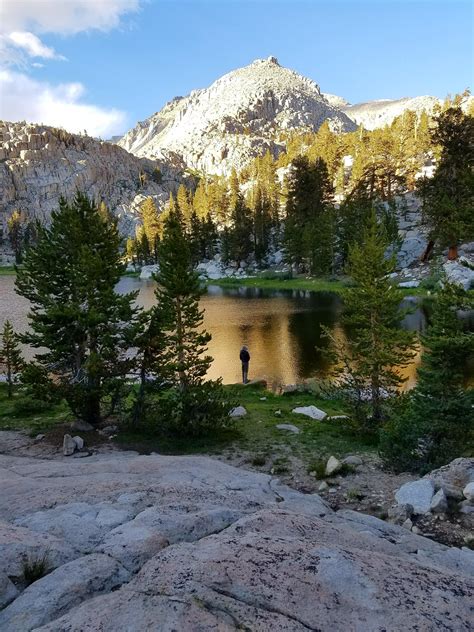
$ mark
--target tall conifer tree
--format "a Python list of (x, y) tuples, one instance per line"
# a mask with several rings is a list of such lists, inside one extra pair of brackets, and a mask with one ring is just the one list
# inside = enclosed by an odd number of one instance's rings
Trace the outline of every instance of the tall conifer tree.
[(17, 271), (16, 287), (19, 294), (29, 300), (32, 307), (29, 314), (30, 327), (29, 332), (21, 336), (22, 341), (37, 349), (34, 366), (49, 388), (65, 399), (73, 412), (79, 418), (95, 426), (114, 409), (122, 392), (125, 377), (134, 362), (127, 354), (136, 332), (136, 309), (133, 305), (136, 294), (119, 295), (115, 289), (123, 270), (119, 249), (120, 239), (116, 227), (102, 218), (96, 205), (79, 192), (71, 203), (61, 198), (58, 210), (52, 212), (50, 228), (41, 228), (36, 246), (27, 251), (23, 268)]

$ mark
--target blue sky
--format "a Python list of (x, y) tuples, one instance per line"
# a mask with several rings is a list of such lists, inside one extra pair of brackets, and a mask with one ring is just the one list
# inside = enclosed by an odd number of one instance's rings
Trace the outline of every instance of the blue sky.
[(430, 94), (442, 97), (473, 85), (473, 3), (453, 0), (343, 1), (289, 0), (106, 0), (2, 0), (3, 80), (0, 84), (0, 118), (37, 120), (73, 129), (86, 127), (89, 132), (105, 136), (121, 132), (159, 109), (174, 96), (187, 94), (193, 89), (207, 86), (224, 73), (259, 58), (275, 55), (281, 63), (315, 80), (323, 91), (338, 94), (353, 102), (375, 99)]

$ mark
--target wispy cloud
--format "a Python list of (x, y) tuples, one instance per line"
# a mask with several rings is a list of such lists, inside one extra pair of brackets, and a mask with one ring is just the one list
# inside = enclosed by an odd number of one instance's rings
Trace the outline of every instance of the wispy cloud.
[(4, 69), (0, 71), (0, 92), (3, 96), (0, 100), (0, 119), (12, 121), (24, 120), (61, 127), (73, 132), (80, 132), (86, 129), (89, 135), (105, 138), (123, 132), (126, 124), (126, 113), (113, 108), (105, 108), (84, 102), (85, 88), (81, 83), (66, 83), (53, 86), (46, 82), (35, 80), (23, 73)]
[(109, 31), (120, 26), (123, 16), (139, 10), (144, 0), (0, 0), (0, 109), (0, 119), (15, 121), (24, 120), (62, 127), (74, 132), (85, 130), (91, 135), (104, 137), (123, 132), (126, 121), (126, 114), (120, 110), (98, 106), (84, 101), (86, 90), (84, 84), (71, 82), (54, 85), (34, 79), (28, 75), (28, 69), (44, 67), (45, 63), (66, 58), (44, 42), (44, 37), (49, 33), (71, 36), (84, 31)]
[(65, 58), (57, 53), (54, 49), (43, 44), (39, 38), (31, 32), (23, 31), (13, 31), (7, 36), (12, 45), (20, 49), (31, 57), (37, 57), (47, 59), (59, 59), (64, 60)]
[(89, 30), (98, 30), (107, 31), (118, 27), (123, 16), (128, 13), (135, 12), (139, 9), (141, 0), (2, 0), (0, 4), (0, 15), (1, 31), (9, 33), (16, 31), (27, 31), (37, 33), (59, 33), (65, 35), (70, 35)]

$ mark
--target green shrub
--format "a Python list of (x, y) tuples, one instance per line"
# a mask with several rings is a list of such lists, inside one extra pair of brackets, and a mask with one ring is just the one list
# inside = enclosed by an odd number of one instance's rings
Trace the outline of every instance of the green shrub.
[(52, 405), (51, 403), (45, 401), (27, 397), (23, 398), (23, 397), (14, 401), (13, 406), (13, 417), (22, 417), (29, 416), (45, 412), (51, 409)]
[(190, 387), (183, 392), (176, 388), (170, 389), (157, 398), (151, 401), (145, 413), (145, 417), (142, 421), (150, 432), (161, 434), (185, 436), (198, 436), (233, 427), (234, 420), (228, 415), (233, 406), (219, 381), (208, 381), (196, 387)]
[(283, 271), (279, 272), (274, 270), (267, 270), (259, 273), (258, 278), (265, 280), (289, 280), (293, 278), (292, 271)]

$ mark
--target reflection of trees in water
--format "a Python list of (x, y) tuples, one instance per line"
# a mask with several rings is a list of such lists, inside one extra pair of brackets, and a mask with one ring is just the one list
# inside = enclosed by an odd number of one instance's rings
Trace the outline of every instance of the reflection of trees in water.
[[(201, 302), (201, 307), (206, 309), (204, 327), (214, 336), (208, 349), (215, 360), (210, 373), (212, 378), (222, 376), (226, 383), (235, 382), (241, 380), (239, 353), (242, 344), (249, 345), (251, 356), (251, 377), (265, 377), (271, 382), (293, 383), (304, 378), (327, 373), (330, 365), (322, 350), (327, 347), (328, 341), (322, 337), (322, 325), (329, 327), (340, 342), (346, 342), (350, 333), (341, 326), (342, 301), (338, 296), (330, 293), (313, 293), (297, 290), (284, 290), (274, 291), (247, 287), (227, 288), (211, 286)], [(0, 318), (11, 318), (17, 329), (26, 330), (28, 303), (14, 294), (14, 277), (0, 277)], [(141, 290), (137, 302), (148, 309), (155, 303), (154, 282), (125, 277), (119, 283), (118, 290), (122, 292)], [(408, 302), (418, 309), (404, 319), (402, 326), (422, 332), (429, 320), (429, 304), (416, 299)], [(407, 384), (414, 384), (418, 356), (414, 363), (402, 371), (409, 379)], [(467, 327), (474, 328), (474, 313), (462, 315)]]
[(296, 306), (305, 307), (305, 309), (297, 310), (288, 316), (288, 327), (293, 341), (294, 353), (298, 358), (299, 372), (300, 377), (309, 377), (315, 373), (326, 374), (331, 365), (330, 361), (324, 351), (328, 346), (328, 340), (323, 335), (323, 325), (333, 331), (340, 318), (341, 301), (338, 296), (327, 293), (321, 293), (316, 295), (311, 295), (301, 303), (301, 299), (296, 300)]

